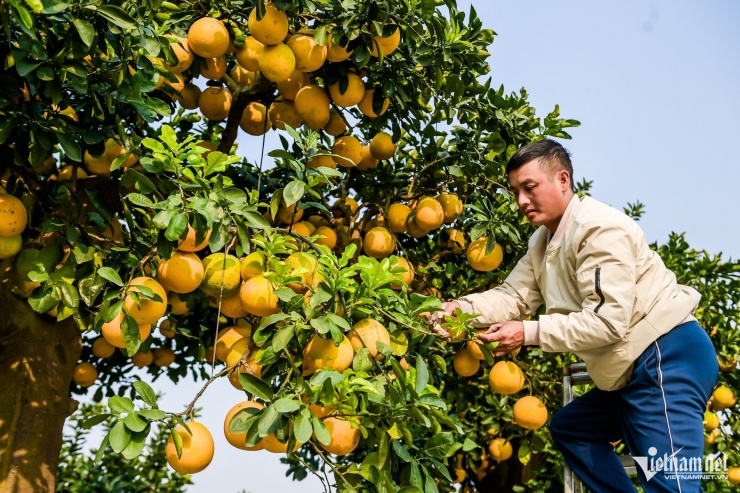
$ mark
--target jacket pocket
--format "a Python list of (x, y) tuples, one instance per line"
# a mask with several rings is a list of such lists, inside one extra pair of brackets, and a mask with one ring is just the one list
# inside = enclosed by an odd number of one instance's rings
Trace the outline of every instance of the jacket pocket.
[(605, 298), (602, 292), (601, 287), (601, 268), (600, 266), (595, 269), (595, 289), (596, 293), (599, 297), (600, 301), (594, 310), (595, 313), (598, 313), (599, 309), (603, 306), (605, 302)]

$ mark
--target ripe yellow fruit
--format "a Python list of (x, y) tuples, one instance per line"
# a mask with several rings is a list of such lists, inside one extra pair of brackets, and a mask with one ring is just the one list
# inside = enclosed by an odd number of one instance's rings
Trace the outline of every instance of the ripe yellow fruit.
[(350, 107), (359, 103), (363, 98), (365, 94), (365, 85), (361, 77), (355, 73), (347, 73), (347, 85), (342, 92), (342, 81), (340, 80), (329, 86), (329, 93), (332, 99), (338, 106), (345, 107)]
[(367, 89), (364, 94), (363, 99), (356, 105), (362, 114), (371, 118), (375, 118), (385, 113), (389, 106), (389, 99), (385, 98), (382, 103), (380, 108), (380, 112), (376, 113), (375, 109), (373, 107), (373, 101), (375, 89)]
[(337, 137), (343, 134), (347, 130), (347, 125), (345, 120), (340, 113), (333, 108), (331, 108), (329, 121), (324, 128), (324, 131), (328, 134), (332, 136)]
[(111, 173), (110, 167), (111, 163), (106, 157), (104, 153), (98, 156), (94, 156), (87, 150), (85, 150), (83, 160), (87, 169), (92, 175), (107, 176)]
[(503, 251), (498, 241), (490, 253), (486, 256), (486, 246), (488, 241), (488, 237), (484, 236), (470, 243), (466, 251), (466, 257), (471, 267), (476, 270), (484, 272), (488, 272), (494, 270), (499, 267), (503, 259)]
[(111, 344), (105, 338), (102, 337), (95, 339), (92, 345), (92, 354), (100, 358), (106, 358), (110, 357), (115, 353), (116, 347)]
[(73, 382), (81, 387), (89, 387), (97, 380), (98, 372), (92, 364), (88, 362), (81, 362), (75, 368), (73, 374)]
[(466, 241), (464, 234), (461, 230), (454, 229), (447, 230), (448, 239), (446, 243), (447, 248), (454, 250), (461, 250), (465, 247)]
[(319, 445), (328, 452), (338, 456), (347, 455), (356, 449), (359, 444), (361, 434), (359, 427), (352, 428), (352, 421), (349, 419), (343, 419), (339, 417), (331, 417), (323, 419), (331, 438), (330, 444), (326, 445), (320, 442)]
[(295, 70), (296, 59), (293, 53), (288, 46), (283, 43), (279, 43), (271, 46), (265, 46), (259, 56), (258, 63), (260, 72), (268, 79), (274, 82), (278, 82), (286, 80)]
[(241, 278), (245, 281), (260, 274), (264, 271), (264, 257), (262, 253), (258, 252), (252, 252), (241, 261)]
[(168, 464), (176, 471), (182, 474), (193, 474), (202, 471), (209, 465), (213, 458), (214, 452), (214, 443), (213, 438), (209, 430), (202, 424), (198, 422), (192, 421), (187, 423), (190, 433), (183, 425), (179, 426), (175, 429), (175, 433), (178, 433), (182, 442), (182, 456), (178, 458), (176, 448), (172, 436), (168, 440), (165, 452)]
[(188, 82), (180, 92), (176, 99), (178, 102), (184, 109), (193, 110), (199, 107), (199, 99), (201, 92), (200, 88), (194, 84)]
[(275, 45), (283, 41), (288, 33), (288, 21), (287, 14), (277, 9), (274, 3), (270, 2), (266, 2), (264, 16), (258, 20), (258, 13), (256, 7), (251, 11), (248, 18), (248, 28), (251, 35), (260, 42), (266, 45)]
[(548, 416), (548, 410), (538, 397), (529, 395), (521, 398), (513, 405), (513, 422), (525, 429), (535, 430), (540, 428), (546, 423)]
[(512, 456), (513, 452), (513, 448), (510, 441), (503, 438), (495, 438), (489, 445), (488, 449), (492, 458), (498, 462), (504, 461), (508, 459)]
[(725, 386), (720, 386), (713, 391), (712, 398), (712, 404), (711, 406), (713, 410), (717, 411), (729, 408), (736, 404), (736, 398), (732, 390)]
[(268, 114), (273, 127), (283, 130), (285, 129), (287, 125), (295, 129), (302, 125), (303, 121), (296, 111), (293, 101), (287, 100), (283, 101), (276, 101), (271, 104)]
[[(260, 440), (255, 446), (250, 447), (246, 446), (246, 433), (233, 433), (229, 431), (229, 425), (232, 419), (237, 413), (243, 409), (252, 408), (260, 410), (265, 408), (262, 404), (254, 401), (243, 401), (232, 407), (227, 414), (224, 421), (224, 433), (227, 440), (231, 445), (242, 450), (253, 451), (264, 449), (264, 439)], [(249, 419), (246, 415), (243, 419)]]
[(736, 486), (740, 485), (740, 467), (729, 467), (727, 470), (727, 476), (728, 480), (732, 485)]
[(196, 231), (192, 226), (188, 225), (188, 228), (185, 240), (180, 240), (178, 246), (178, 250), (185, 252), (197, 252), (205, 248), (208, 244), (211, 232), (210, 230), (207, 231), (205, 237), (202, 242), (196, 245), (195, 243), (196, 239)]
[(187, 39), (189, 47), (194, 53), (204, 58), (215, 58), (223, 55), (228, 51), (230, 39), (228, 31), (221, 21), (211, 17), (204, 17), (193, 23), (189, 29)]
[(232, 100), (232, 95), (228, 88), (222, 87), (208, 87), (202, 91), (199, 97), (198, 102), (200, 110), (203, 116), (211, 120), (224, 120), (228, 115), (231, 108)]
[(364, 171), (370, 169), (376, 169), (380, 161), (371, 154), (369, 145), (363, 145), (363, 151), (362, 158), (358, 164), (357, 163), (357, 168)]
[(480, 368), (481, 364), (479, 359), (475, 358), (471, 352), (464, 348), (456, 353), (453, 359), (453, 367), (457, 374), (463, 377), (469, 377), (477, 373)]
[[(126, 346), (122, 330), (121, 323), (123, 322), (124, 312), (122, 311), (112, 321), (102, 324), (101, 330), (101, 334), (106, 341), (111, 345), (117, 348), (125, 348)], [(140, 341), (144, 341), (151, 333), (151, 324), (138, 324)]]
[(463, 210), (463, 204), (456, 194), (442, 193), (437, 196), (436, 200), (442, 205), (444, 213), (444, 223), (447, 224), (454, 222)]
[(332, 338), (324, 339), (317, 333), (312, 336), (303, 353), (303, 369), (302, 376), (308, 376), (321, 369), (325, 368), (333, 370), (341, 373), (351, 366), (354, 355), (353, 346), (348, 338), (345, 336), (339, 346), (335, 346)]
[(378, 259), (384, 258), (392, 254), (395, 248), (395, 242), (391, 234), (386, 228), (380, 227), (376, 227), (368, 231), (363, 242), (363, 251), (369, 256)]
[(274, 294), (271, 282), (262, 275), (257, 275), (244, 282), (240, 290), (240, 295), (244, 308), (250, 313), (262, 317), (277, 313), (281, 310), (278, 306), (278, 297)]
[(173, 66), (165, 65), (170, 71), (176, 74), (180, 74), (188, 69), (194, 61), (195, 57), (193, 52), (190, 47), (186, 38), (174, 35), (170, 35), (178, 40), (175, 42), (170, 41), (170, 46), (177, 60), (177, 64)]
[[(298, 252), (290, 255), (285, 259), (285, 263), (291, 267), (285, 275), (291, 274), (298, 269), (304, 271), (299, 274), (301, 278), (300, 282), (289, 283), (287, 286), (297, 293), (305, 293), (308, 289), (316, 286), (323, 278), (320, 273), (316, 272), (317, 264), (317, 258), (310, 254), (305, 252)], [(300, 225), (302, 223), (296, 223), (293, 227)]]
[(314, 232), (315, 235), (324, 236), (318, 238), (315, 243), (324, 245), (332, 250), (335, 248), (337, 241), (337, 235), (335, 231), (331, 228), (327, 226), (319, 226)]
[(441, 204), (436, 199), (429, 197), (425, 197), (419, 201), (415, 209), (414, 222), (419, 228), (430, 231), (438, 228), (443, 224), (444, 216), (444, 212)]
[(10, 258), (17, 254), (22, 248), (23, 243), (22, 236), (19, 234), (12, 236), (0, 236), (0, 259), (5, 259)]
[(704, 416), (704, 431), (710, 432), (715, 429), (716, 429), (720, 426), (720, 422), (719, 418), (717, 414), (710, 411), (705, 411)]
[(252, 330), (252, 326), (248, 324), (249, 325), (240, 325), (230, 326), (220, 330), (217, 334), (215, 348), (215, 355), (218, 360), (225, 362), (229, 352), (235, 343), (243, 339), (251, 340)]
[(171, 291), (182, 294), (191, 292), (196, 290), (202, 282), (204, 275), (204, 270), (203, 265), (199, 257), (193, 253), (175, 251), (169, 259), (160, 262), (157, 271), (157, 276), (162, 286)]
[(205, 64), (201, 65), (201, 75), (206, 78), (212, 80), (218, 80), (223, 77), (227, 70), (227, 61), (225, 55), (214, 58), (208, 58), (204, 60)]
[(492, 368), (489, 374), (489, 381), (490, 385), (495, 392), (505, 395), (510, 395), (518, 392), (523, 388), (525, 381), (524, 376), (518, 365), (511, 361), (498, 361)]
[(385, 356), (377, 350), (377, 343), (380, 342), (388, 346), (391, 346), (390, 336), (387, 329), (379, 322), (372, 319), (369, 318), (358, 321), (353, 327), (348, 336), (351, 344), (355, 351), (362, 347), (366, 347), (376, 360), (380, 360)]
[(304, 214), (304, 210), (298, 207), (298, 203), (295, 203), (290, 206), (285, 205), (285, 201), (282, 201), (278, 209), (277, 215), (277, 220), (284, 224), (289, 225), (294, 223), (300, 221)]
[(159, 330), (162, 336), (166, 338), (174, 338), (176, 335), (176, 326), (174, 326), (169, 318), (162, 321), (159, 326)]
[(362, 160), (363, 146), (357, 138), (351, 135), (346, 135), (336, 139), (331, 150), (334, 155), (333, 158), (337, 165), (343, 167), (354, 167)]
[(336, 169), (336, 163), (333, 158), (333, 157), (329, 155), (328, 151), (320, 150), (307, 162), (306, 167), (312, 169), (316, 169), (320, 167), (326, 167), (332, 169)]
[[(401, 273), (401, 280), (405, 285), (409, 286), (413, 280), (415, 275), (414, 268), (412, 264), (405, 258), (401, 257), (397, 257), (397, 263), (392, 266), (394, 270), (400, 268), (404, 270)], [(393, 290), (401, 290), (401, 284), (396, 282), (390, 284)], [(394, 273), (397, 275), (400, 273)]]
[(396, 145), (393, 141), (391, 135), (385, 132), (378, 132), (372, 139), (369, 145), (370, 153), (379, 160), (385, 160), (390, 159), (394, 156), (396, 149)]
[(219, 252), (208, 256), (203, 259), (204, 275), (200, 288), (208, 295), (216, 299), (229, 297), (234, 295), (239, 291), (241, 284), (241, 265), (237, 257)]
[(235, 55), (238, 63), (240, 66), (249, 71), (255, 73), (259, 71), (259, 63), (258, 65), (259, 56), (264, 47), (264, 45), (251, 36), (247, 36), (243, 47), (236, 51)]
[[(481, 361), (485, 359), (485, 357), (480, 347), (481, 344), (480, 341), (468, 341), (466, 344), (466, 348), (472, 357), (476, 359)], [(426, 292), (421, 294), (427, 294)], [(485, 333), (485, 330), (481, 331)], [(435, 288), (430, 288), (433, 289)], [(428, 294), (431, 295), (433, 294)]]
[(152, 363), (153, 359), (153, 354), (150, 350), (145, 352), (137, 352), (131, 357), (131, 361), (134, 366), (141, 368), (148, 366)]
[[(124, 305), (126, 309), (139, 325), (150, 325), (154, 323), (164, 316), (167, 308), (167, 294), (163, 287), (155, 280), (149, 277), (142, 276), (133, 279), (129, 286), (129, 291), (124, 300)], [(149, 299), (142, 297), (139, 286), (147, 287), (153, 291), (154, 295), (158, 296), (160, 300)], [(131, 295), (132, 292), (137, 292), (140, 303), (139, 307)]]
[(330, 34), (327, 39), (327, 60), (331, 62), (341, 62), (347, 59), (351, 56), (352, 50), (347, 51), (348, 45), (341, 46), (343, 45), (334, 42), (334, 36)]
[(411, 213), (411, 208), (404, 204), (398, 203), (394, 203), (389, 206), (388, 211), (386, 215), (388, 222), (389, 229), (395, 233), (403, 233), (407, 231), (407, 221), (408, 217)]
[[(382, 52), (384, 57), (389, 55), (397, 49), (400, 43), (400, 28), (396, 28), (392, 34), (386, 37), (379, 35), (374, 36), (374, 41), (371, 52), (371, 56), (376, 57), (380, 56), (379, 55), (378, 47)], [(391, 24), (395, 24), (393, 21)]]
[(310, 84), (301, 88), (296, 94), (294, 103), (296, 111), (303, 120), (305, 125), (314, 130), (322, 129), (329, 122), (330, 116), (330, 100), (328, 95), (322, 87), (314, 84)]
[(264, 104), (254, 101), (248, 104), (243, 113), (240, 122), (240, 127), (246, 132), (252, 135), (257, 136), (265, 134), (272, 126), (272, 123), (267, 114), (267, 110)]
[(257, 72), (250, 71), (237, 64), (231, 69), (230, 76), (235, 83), (240, 86), (247, 86), (251, 85), (256, 81), (257, 77)]
[(175, 352), (171, 348), (165, 347), (160, 347), (153, 350), (153, 362), (155, 366), (163, 367), (167, 367), (171, 365), (175, 360)]
[(223, 299), (221, 303), (221, 313), (227, 317), (235, 319), (241, 318), (246, 316), (250, 313), (243, 307), (239, 293)]
[(238, 375), (241, 373), (248, 373), (258, 377), (261, 377), (262, 366), (256, 363), (255, 358), (252, 352), (251, 338), (242, 338), (233, 344), (227, 353), (225, 361), (227, 367), (233, 367), (238, 364), (236, 371), (231, 371), (230, 378), (236, 382), (232, 382), (236, 388), (242, 388), (238, 381)]
[(313, 36), (301, 34), (293, 35), (287, 42), (287, 45), (293, 52), (295, 56), (295, 70), (306, 72), (312, 72), (318, 70), (324, 64), (327, 54), (327, 45), (322, 46), (316, 43)]
[(171, 315), (183, 315), (189, 312), (189, 308), (187, 306), (187, 297), (181, 297), (178, 293), (168, 292), (167, 302), (171, 307)]
[(306, 73), (295, 70), (288, 78), (277, 83), (277, 88), (280, 95), (286, 100), (295, 101), (298, 91), (304, 87), (310, 85), (310, 79)]

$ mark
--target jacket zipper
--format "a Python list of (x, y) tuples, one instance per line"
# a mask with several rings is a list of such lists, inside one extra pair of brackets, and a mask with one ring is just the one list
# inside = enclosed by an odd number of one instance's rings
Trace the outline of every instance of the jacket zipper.
[(600, 266), (595, 269), (595, 289), (600, 299), (599, 303), (593, 312), (598, 313), (599, 309), (602, 307), (605, 302), (605, 298), (601, 290), (601, 268)]

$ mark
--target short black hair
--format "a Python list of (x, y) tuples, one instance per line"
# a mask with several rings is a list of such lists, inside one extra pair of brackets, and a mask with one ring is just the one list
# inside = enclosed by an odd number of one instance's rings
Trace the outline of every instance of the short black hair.
[(536, 159), (540, 159), (542, 164), (547, 168), (554, 173), (560, 170), (565, 170), (569, 173), (571, 180), (571, 189), (575, 190), (573, 178), (573, 168), (570, 157), (570, 153), (559, 143), (550, 139), (544, 139), (523, 146), (514, 154), (508, 162), (506, 168), (507, 175), (524, 165)]

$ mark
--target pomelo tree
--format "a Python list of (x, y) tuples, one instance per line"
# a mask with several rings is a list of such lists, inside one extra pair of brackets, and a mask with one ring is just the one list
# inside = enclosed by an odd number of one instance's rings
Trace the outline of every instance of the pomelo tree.
[[(382, 1), (116, 2), (73, 4), (55, 0), (6, 3), (0, 51), (4, 63), (0, 80), (0, 254), (2, 258), (0, 371), (6, 390), (0, 396), (0, 483), (2, 491), (53, 491), (64, 422), (74, 409), (74, 396), (90, 392), (108, 411), (84, 423), (90, 427), (108, 420), (112, 425), (101, 446), (132, 460), (144, 452), (147, 436), (167, 427), (172, 433), (164, 454), (175, 471), (191, 474), (206, 468), (213, 454), (212, 432), (191, 418), (194, 406), (207, 406), (207, 394), (199, 393), (185, 410), (160, 410), (152, 387), (140, 381), (133, 367), (174, 380), (228, 378), (234, 386), (234, 408), (225, 419), (224, 432), (238, 454), (261, 448), (283, 454), (296, 479), (317, 473), (328, 491), (451, 491), (459, 481), (467, 491), (548, 490), (559, 484), (561, 464), (544, 424), (560, 402), (560, 367), (573, 356), (545, 354), (535, 347), (494, 361), (489, 348), (479, 345), (465, 315), (446, 322), (452, 337), (444, 341), (428, 327), (423, 316), (445, 300), (499, 285), (518, 261), (532, 232), (508, 191), (504, 170), (508, 158), (523, 144), (546, 137), (565, 138), (578, 121), (561, 118), (558, 107), (541, 119), (528, 103), (526, 91), (507, 93), (490, 78), (486, 57), (495, 33), (483, 27), (475, 12), (459, 13), (453, 1)], [(678, 234), (656, 248), (683, 282), (699, 288), (704, 297), (697, 316), (713, 337), (724, 372), (707, 417), (708, 450), (736, 454), (738, 322), (738, 264), (690, 248)], [(642, 213), (638, 204), (627, 211), (635, 217)]]

